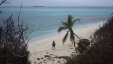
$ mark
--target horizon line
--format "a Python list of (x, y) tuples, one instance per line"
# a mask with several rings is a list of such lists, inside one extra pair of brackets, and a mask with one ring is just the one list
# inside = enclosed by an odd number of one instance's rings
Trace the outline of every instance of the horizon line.
[[(113, 6), (44, 6), (38, 5), (35, 5), (31, 6), (22, 6), (25, 7), (70, 7), (83, 8), (92, 8), (90, 7), (97, 8), (113, 8)], [(21, 7), (19, 6), (0, 6), (1, 7)]]

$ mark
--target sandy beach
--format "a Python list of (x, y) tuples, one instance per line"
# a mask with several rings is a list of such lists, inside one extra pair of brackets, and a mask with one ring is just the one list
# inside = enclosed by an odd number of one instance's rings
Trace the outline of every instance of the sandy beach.
[[(63, 46), (62, 42), (62, 38), (64, 37), (65, 32), (62, 32), (54, 36), (51, 36), (45, 39), (37, 40), (39, 41), (34, 41), (33, 43), (29, 43), (28, 49), (30, 52), (30, 60), (32, 64), (61, 64), (65, 62), (65, 59), (75, 53), (74, 48), (71, 43), (70, 40), (67, 40), (65, 44)], [(86, 38), (90, 39), (90, 36), (94, 34), (93, 33), (103, 24), (102, 22), (100, 23), (89, 25), (89, 26), (74, 30), (75, 33), (81, 38)], [(56, 43), (56, 47), (55, 50), (52, 50), (52, 43), (53, 39)]]

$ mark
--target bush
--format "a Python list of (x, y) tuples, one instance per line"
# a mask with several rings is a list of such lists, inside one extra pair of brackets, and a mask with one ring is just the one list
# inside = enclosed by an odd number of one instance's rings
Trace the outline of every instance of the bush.
[(76, 48), (79, 53), (82, 53), (87, 51), (89, 47), (90, 43), (91, 42), (87, 39), (80, 39), (77, 45), (79, 46)]
[(0, 28), (0, 64), (30, 64), (30, 61), (28, 60), (29, 56), (29, 51), (27, 49), (27, 40), (28, 42), (27, 30), (28, 28), (18, 21), (19, 22), (15, 22), (12, 18), (12, 16), (9, 16), (9, 18), (3, 21), (3, 24)]
[(93, 36), (94, 36), (92, 43), (93, 43), (89, 49), (84, 53), (79, 54), (75, 56), (73, 56), (67, 60), (66, 64), (113, 64), (113, 17), (110, 19), (109, 19), (107, 23), (106, 23), (95, 32)]

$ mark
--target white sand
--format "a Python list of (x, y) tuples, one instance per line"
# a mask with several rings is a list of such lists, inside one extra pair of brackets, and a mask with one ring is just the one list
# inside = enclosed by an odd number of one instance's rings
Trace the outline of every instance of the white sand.
[[(63, 46), (62, 41), (62, 39), (64, 36), (66, 32), (62, 32), (58, 34), (57, 35), (48, 37), (48, 38), (33, 42), (34, 43), (29, 43), (28, 50), (29, 48), (30, 54), (30, 59), (32, 63), (33, 64), (60, 64), (61, 61), (61, 63), (65, 62), (65, 60), (61, 58), (62, 59), (58, 58), (54, 58), (54, 57), (63, 56), (72, 56), (70, 55), (74, 53), (74, 48), (71, 44), (70, 40), (67, 40), (65, 44)], [(100, 25), (101, 27), (102, 23), (97, 23), (99, 24), (93, 24), (86, 27), (75, 30), (75, 33), (81, 38), (89, 38), (91, 34), (92, 35), (96, 30), (97, 29), (98, 29)], [(56, 50), (52, 50), (52, 44), (51, 46), (53, 39), (56, 43)], [(45, 58), (44, 57), (45, 55), (49, 57)], [(39, 60), (41, 57), (43, 59)], [(37, 60), (38, 57), (39, 59)]]

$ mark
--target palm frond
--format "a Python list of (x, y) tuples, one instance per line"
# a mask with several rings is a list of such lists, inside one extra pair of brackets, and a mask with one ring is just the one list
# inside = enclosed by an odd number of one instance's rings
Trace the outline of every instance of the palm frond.
[(81, 20), (78, 18), (74, 20), (73, 20), (71, 24), (72, 27), (75, 23), (76, 22)]
[(70, 40), (73, 44), (75, 41), (75, 36), (79, 38), (77, 39), (81, 39), (73, 32), (72, 26), (73, 26), (75, 22), (80, 21), (80, 19), (78, 18), (74, 20), (73, 21), (73, 16), (69, 15), (68, 14), (67, 22), (62, 22), (64, 21), (61, 22), (63, 26), (58, 29), (58, 32), (62, 32), (60, 31), (68, 29), (66, 30), (68, 30), (63, 39), (62, 41), (64, 44), (67, 39), (68, 35), (70, 36)]
[(68, 30), (64, 37), (62, 41), (63, 41), (64, 44), (67, 39), (68, 35), (68, 34)]
[(62, 22), (63, 26), (67, 27), (69, 25), (67, 23), (62, 21), (61, 24)]
[(56, 31), (61, 32), (62, 30), (66, 30), (68, 28), (66, 27), (58, 27), (60, 28)]

